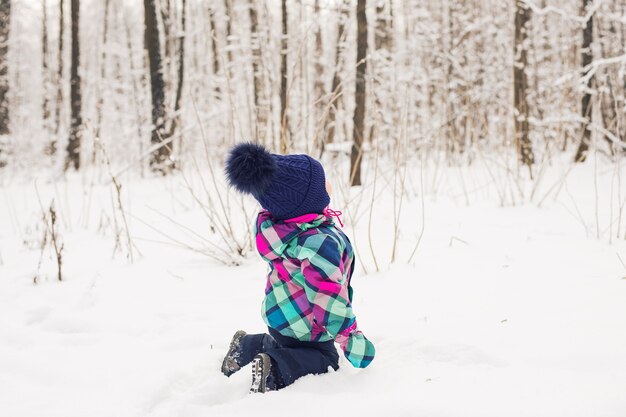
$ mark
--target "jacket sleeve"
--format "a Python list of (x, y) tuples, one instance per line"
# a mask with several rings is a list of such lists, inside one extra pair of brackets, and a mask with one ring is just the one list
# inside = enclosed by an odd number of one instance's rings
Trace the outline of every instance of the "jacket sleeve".
[(363, 368), (369, 365), (375, 356), (375, 349), (372, 343), (358, 330), (355, 316), (351, 305), (343, 260), (342, 252), (338, 243), (333, 237), (323, 234), (306, 236), (299, 244), (298, 258), (301, 263), (301, 270), (304, 277), (307, 297), (313, 308), (314, 317), (317, 322), (325, 327), (327, 331), (340, 346), (348, 359), (354, 367)]

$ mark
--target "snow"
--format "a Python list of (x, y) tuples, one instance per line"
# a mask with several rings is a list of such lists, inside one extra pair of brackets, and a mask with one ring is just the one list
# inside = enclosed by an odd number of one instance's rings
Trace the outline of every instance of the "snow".
[[(626, 269), (618, 257), (626, 259), (624, 240), (608, 239), (611, 184), (614, 171), (606, 165), (597, 178), (601, 238), (597, 240), (593, 163), (574, 168), (563, 189), (540, 205), (530, 202), (501, 207), (494, 191), (470, 186), (470, 205), (462, 194), (445, 187), (424, 197), (425, 233), (412, 262), (406, 263), (421, 226), (421, 197), (406, 200), (400, 230), (401, 250), (396, 263), (389, 265), (393, 218), (392, 199), (387, 195), (377, 200), (372, 235), (381, 271), (375, 272), (368, 244), (367, 214), (354, 229), (349, 216), (343, 217), (348, 235), (356, 238), (360, 263), (354, 278), (354, 306), (361, 328), (377, 347), (377, 358), (367, 370), (354, 369), (342, 358), (340, 371), (303, 378), (283, 391), (261, 395), (248, 395), (251, 371), (247, 368), (227, 379), (220, 372), (221, 361), (233, 333), (240, 328), (252, 333), (264, 331), (259, 309), (264, 287), (265, 264), (252, 253), (238, 266), (225, 266), (186, 248), (154, 242), (166, 240), (135, 217), (160, 230), (176, 233), (176, 228), (151, 208), (156, 208), (202, 233), (208, 223), (183, 190), (180, 179), (122, 179), (132, 237), (141, 253), (132, 264), (126, 259), (127, 247), (115, 252), (112, 228), (97, 226), (114, 215), (110, 186), (104, 179), (91, 185), (86, 176), (71, 177), (61, 182), (37, 181), (44, 207), (54, 196), (62, 222), (60, 230), (64, 243), (64, 282), (57, 282), (55, 261), (47, 251), (35, 286), (41, 236), (40, 213), (33, 181), (5, 183), (0, 214), (0, 417), (142, 416), (264, 416), (294, 413), (304, 416), (334, 413), (378, 416), (389, 411), (398, 416), (623, 417), (626, 407)], [(564, 170), (556, 170), (542, 189), (545, 193)], [(237, 218), (242, 225), (253, 219)], [(446, 181), (459, 177), (451, 172)]]

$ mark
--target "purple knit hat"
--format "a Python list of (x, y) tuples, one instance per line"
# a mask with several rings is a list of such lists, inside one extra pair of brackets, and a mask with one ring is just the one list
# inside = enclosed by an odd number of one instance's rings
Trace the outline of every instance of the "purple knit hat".
[(316, 160), (306, 154), (286, 155), (271, 154), (263, 146), (252, 143), (242, 143), (232, 148), (227, 158), (225, 169), (229, 184), (241, 192), (251, 194), (275, 219), (280, 220), (288, 219), (310, 213), (322, 213), (330, 202), (330, 198), (326, 190), (325, 175), (322, 165)]

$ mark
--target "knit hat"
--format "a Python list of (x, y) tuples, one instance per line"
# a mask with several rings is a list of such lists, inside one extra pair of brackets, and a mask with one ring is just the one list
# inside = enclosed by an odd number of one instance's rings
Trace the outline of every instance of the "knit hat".
[(227, 157), (225, 171), (229, 184), (242, 193), (251, 194), (275, 219), (280, 220), (296, 217), (310, 213), (322, 213), (331, 201), (326, 189), (324, 171), (321, 163), (306, 154), (288, 155), (270, 154), (263, 146), (252, 143), (241, 143), (232, 148)]

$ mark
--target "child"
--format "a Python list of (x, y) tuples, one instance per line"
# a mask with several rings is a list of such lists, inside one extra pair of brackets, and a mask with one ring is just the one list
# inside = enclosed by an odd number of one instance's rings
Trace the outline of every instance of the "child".
[(336, 227), (331, 216), (342, 214), (328, 209), (330, 199), (323, 168), (319, 162), (307, 155), (272, 155), (264, 147), (250, 143), (235, 145), (226, 160), (226, 173), (229, 183), (239, 191), (253, 195), (263, 208), (256, 219), (256, 244), (261, 257), (270, 264), (262, 310), (263, 317), (270, 333), (250, 335), (242, 331), (235, 332), (222, 365), (222, 371), (227, 377), (252, 362), (252, 392), (274, 391), (286, 387), (304, 375), (326, 373), (329, 367), (338, 370), (338, 356), (333, 341), (339, 344), (345, 356), (355, 367), (366, 368), (373, 359), (375, 352), (373, 344), (359, 331), (351, 305), (352, 295), (350, 281), (354, 266), (354, 256), (350, 242), (344, 233)]

